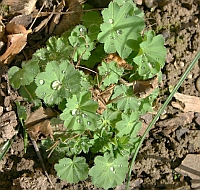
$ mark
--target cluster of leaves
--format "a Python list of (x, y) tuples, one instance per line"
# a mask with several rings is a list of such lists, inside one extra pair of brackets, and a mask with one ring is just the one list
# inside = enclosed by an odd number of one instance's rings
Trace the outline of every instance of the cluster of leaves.
[[(101, 12), (102, 18), (99, 12), (95, 11), (86, 12), (82, 18), (82, 24), (75, 27), (70, 31), (66, 32), (60, 37), (51, 37), (48, 41), (46, 47), (39, 50), (34, 54), (32, 59), (23, 63), (21, 68), (14, 66), (9, 71), (9, 77), (11, 85), (16, 89), (19, 89), (20, 94), (28, 101), (34, 103), (35, 107), (41, 107), (43, 102), (47, 106), (56, 107), (61, 114), (57, 118), (53, 118), (51, 123), (54, 127), (63, 123), (65, 130), (54, 132), (54, 139), (58, 142), (50, 158), (51, 163), (59, 162), (54, 166), (60, 179), (73, 183), (84, 180), (90, 175), (95, 186), (107, 189), (121, 184), (125, 178), (128, 168), (128, 156), (133, 153), (140, 139), (137, 134), (141, 127), (140, 116), (148, 112), (152, 111), (152, 102), (157, 97), (158, 89), (148, 96), (142, 99), (135, 96), (132, 87), (120, 83), (120, 79), (124, 77), (129, 83), (139, 79), (147, 79), (159, 74), (161, 69), (164, 65), (166, 51), (164, 45), (164, 41), (161, 35), (155, 36), (153, 31), (146, 32), (142, 35), (145, 25), (142, 18), (143, 14), (135, 5), (131, 0), (115, 0), (110, 3), (108, 7)], [(94, 96), (93, 92), (95, 88), (102, 94), (112, 86), (113, 90), (109, 98), (105, 104), (105, 108), (102, 114), (98, 114), (97, 110), (99, 106), (98, 96), (94, 101)], [(106, 54), (115, 53), (116, 51), (121, 58), (126, 60), (135, 69), (127, 71), (124, 67), (119, 67), (117, 62), (113, 61), (109, 63), (102, 61)], [(50, 139), (46, 139), (41, 143), (48, 149), (55, 143)], [(94, 165), (91, 167), (91, 159), (94, 159)]]

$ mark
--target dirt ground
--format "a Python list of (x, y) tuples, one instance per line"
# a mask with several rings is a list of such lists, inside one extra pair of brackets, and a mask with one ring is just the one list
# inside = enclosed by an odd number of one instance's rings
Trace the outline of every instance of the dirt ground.
[[(200, 172), (197, 165), (193, 168), (187, 164), (185, 160), (188, 155), (192, 155), (188, 163), (199, 163), (200, 159), (197, 157), (200, 153), (200, 112), (194, 109), (184, 110), (183, 102), (174, 97), (172, 101), (149, 134), (140, 150), (133, 169), (131, 183), (131, 189), (178, 189), (183, 190), (192, 189), (200, 189)], [(163, 80), (161, 86), (161, 92), (155, 107), (155, 111), (161, 106), (168, 96), (170, 89), (174, 87), (188, 66), (200, 50), (200, 2), (196, 0), (183, 0), (161, 1), (157, 0), (155, 5), (151, 8), (147, 8), (145, 4), (139, 6), (145, 11), (145, 19), (147, 27), (153, 29), (158, 33), (162, 34), (166, 40), (165, 45), (167, 49), (166, 65), (163, 70)], [(22, 131), (15, 138), (9, 151), (0, 163), (0, 190), (26, 190), (48, 190), (53, 188), (44, 174), (39, 160), (31, 142), (29, 142), (26, 155), (24, 150)], [(10, 87), (7, 82), (6, 70), (0, 69), (1, 80), (0, 89), (0, 127), (4, 127), (3, 138), (11, 138), (15, 133), (11, 126), (16, 126), (17, 122), (13, 100), (17, 99), (17, 94)], [(73, 185), (58, 179), (52, 165), (44, 160), (47, 171), (52, 182), (57, 190), (79, 190), (83, 189), (88, 190), (97, 188), (93, 186), (89, 180)], [(200, 72), (200, 61), (199, 61), (182, 85), (178, 92), (185, 95), (200, 97), (200, 88), (197, 83)], [(25, 59), (23, 54), (18, 54), (15, 59), (15, 64)], [(147, 114), (143, 119), (147, 125), (151, 120), (152, 114)], [(114, 189), (118, 190), (126, 189), (123, 184)], [(186, 166), (185, 172), (180, 168), (181, 164)], [(12, 96), (8, 96), (8, 91), (12, 92)], [(191, 174), (196, 171), (196, 178)], [(42, 149), (41, 150), (42, 154), (45, 154)]]

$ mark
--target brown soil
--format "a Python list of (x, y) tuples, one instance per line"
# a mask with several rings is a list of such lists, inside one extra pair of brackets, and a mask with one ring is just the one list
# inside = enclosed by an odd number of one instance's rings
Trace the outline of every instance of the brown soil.
[[(148, 137), (145, 141), (137, 157), (133, 170), (131, 184), (132, 189), (191, 189), (191, 178), (183, 175), (179, 176), (176, 180), (176, 169), (188, 154), (200, 154), (200, 114), (192, 112), (184, 113), (170, 104), (166, 109), (164, 114), (150, 132)], [(169, 89), (175, 85), (195, 56), (200, 50), (200, 5), (198, 1), (192, 0), (173, 0), (165, 4), (159, 3), (152, 12), (144, 5), (140, 7), (145, 11), (145, 18), (148, 28), (152, 28), (158, 33), (162, 33), (166, 40), (165, 44), (168, 51), (166, 61), (166, 65), (163, 70), (163, 82), (162, 89), (157, 106), (158, 108), (165, 101), (169, 94)], [(0, 163), (0, 190), (19, 190), (23, 189), (36, 190), (47, 190), (52, 188), (47, 178), (44, 174), (39, 160), (31, 143), (28, 144), (28, 148), (25, 154), (24, 149), (23, 140), (21, 132), (14, 140), (9, 151)], [(16, 94), (7, 84), (6, 71), (1, 70), (0, 109), (0, 123), (2, 138), (0, 144), (6, 139), (10, 139), (15, 133), (14, 129), (17, 124), (17, 119), (14, 111), (15, 107), (13, 101), (18, 98)], [(51, 164), (44, 160), (47, 171), (51, 179), (57, 190), (72, 189), (76, 190), (83, 189), (96, 189), (89, 180), (73, 185), (58, 179)], [(200, 72), (200, 62), (198, 62), (179, 90), (180, 93), (199, 97), (200, 93), (196, 88), (195, 84)], [(124, 185), (114, 188), (117, 190), (125, 189)], [(8, 89), (12, 94), (7, 96)], [(149, 123), (147, 118), (145, 123)], [(4, 115), (1, 110), (4, 109)]]

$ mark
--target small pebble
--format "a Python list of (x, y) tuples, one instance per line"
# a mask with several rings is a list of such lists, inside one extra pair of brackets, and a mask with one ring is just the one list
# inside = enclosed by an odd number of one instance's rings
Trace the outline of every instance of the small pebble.
[(187, 78), (190, 79), (194, 78), (193, 77), (193, 74), (189, 74)]
[(181, 61), (180, 63), (180, 67), (184, 67), (184, 62)]
[(200, 76), (199, 76), (196, 81), (196, 88), (200, 93)]

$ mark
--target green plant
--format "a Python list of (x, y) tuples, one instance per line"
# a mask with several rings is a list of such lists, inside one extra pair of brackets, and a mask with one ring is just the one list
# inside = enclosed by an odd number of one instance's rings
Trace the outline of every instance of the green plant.
[[(28, 101), (34, 103), (35, 107), (40, 107), (43, 103), (47, 106), (55, 107), (60, 114), (57, 118), (52, 118), (51, 122), (54, 127), (58, 124), (64, 124), (65, 130), (54, 130), (54, 140), (58, 142), (49, 160), (55, 164), (55, 169), (60, 178), (72, 183), (87, 179), (90, 174), (93, 184), (106, 189), (117, 186), (123, 182), (128, 171), (128, 157), (134, 153), (140, 141), (138, 134), (142, 124), (139, 117), (148, 112), (152, 112), (152, 104), (158, 94), (158, 89), (144, 97), (139, 97), (133, 89), (136, 80), (146, 80), (161, 75), (161, 69), (164, 65), (166, 52), (164, 45), (164, 40), (161, 35), (155, 35), (153, 31), (148, 31), (143, 33), (145, 25), (142, 18), (143, 14), (135, 5), (131, 0), (113, 0), (108, 7), (101, 12), (102, 16), (96, 11), (86, 12), (83, 16), (81, 25), (76, 26), (71, 30), (62, 34), (61, 37), (52, 37), (48, 40), (46, 48), (42, 48), (36, 52), (31, 60), (22, 63), (22, 68), (13, 67), (8, 71), (10, 83), (15, 89), (19, 89), (20, 94)], [(131, 66), (131, 70), (112, 59), (109, 63), (105, 59), (107, 55), (113, 53), (117, 53), (121, 58), (125, 59), (127, 65)], [(42, 145), (48, 150), (55, 143), (49, 138), (42, 141)]]

